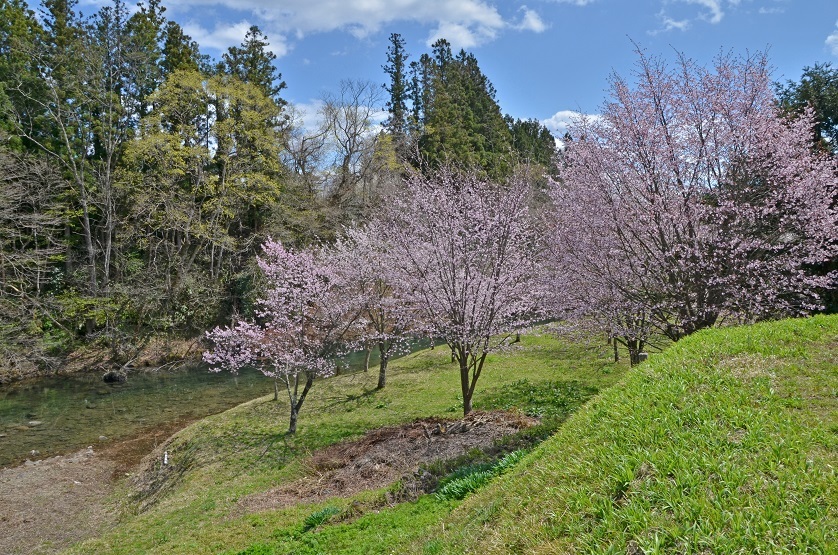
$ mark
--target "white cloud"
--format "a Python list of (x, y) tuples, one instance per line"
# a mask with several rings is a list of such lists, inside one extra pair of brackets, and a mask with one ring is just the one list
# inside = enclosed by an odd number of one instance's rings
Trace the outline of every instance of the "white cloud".
[(664, 27), (663, 31), (668, 31), (674, 29), (676, 29), (680, 31), (684, 31), (688, 29), (690, 25), (690, 21), (687, 19), (679, 20), (675, 20), (664, 15), (661, 17)]
[(591, 125), (603, 121), (601, 116), (597, 114), (584, 114), (580, 112), (571, 110), (563, 110), (557, 112), (549, 118), (540, 121), (541, 124), (548, 128), (556, 139), (556, 145), (558, 149), (563, 149), (565, 145), (563, 138), (572, 128), (582, 125)]
[[(721, 4), (721, 0), (680, 0), (690, 4), (697, 4), (706, 8), (709, 12), (702, 13), (699, 17), (713, 24), (716, 24), (720, 22), (724, 16), (724, 12)], [(739, 2), (730, 2), (735, 3)]]
[[(347, 31), (359, 38), (363, 38), (395, 22), (408, 21), (432, 27), (429, 41), (444, 35), (455, 47), (471, 47), (493, 40), (503, 31), (509, 29), (540, 32), (547, 27), (536, 12), (525, 9), (523, 19), (518, 22), (503, 17), (494, 3), (488, 0), (285, 0), (281, 3), (274, 0), (179, 0), (170, 11), (188, 14), (198, 10), (209, 11), (221, 7), (240, 13), (250, 14), (247, 18), (254, 20), (273, 38), (280, 34), (283, 45), (289, 36), (298, 39), (310, 34), (338, 30)], [(224, 32), (215, 37), (205, 31), (198, 43), (213, 46), (224, 41)], [(584, 5), (591, 0), (572, 0), (575, 4)], [(193, 31), (192, 36), (198, 41), (198, 33)]]
[(594, 2), (596, 0), (554, 0), (560, 3), (565, 3), (583, 7)]
[[(230, 46), (241, 44), (252, 24), (245, 19), (237, 23), (226, 24), (218, 22), (212, 30), (208, 30), (192, 20), (183, 25), (183, 31), (204, 48), (205, 47), (221, 50), (225, 50)], [(288, 53), (289, 47), (281, 35), (278, 41), (270, 38), (267, 49), (274, 53), (277, 57), (281, 57)]]
[(557, 112), (551, 117), (541, 121), (541, 124), (548, 128), (552, 133), (555, 136), (559, 138), (563, 137), (570, 127), (575, 123), (579, 122), (584, 116), (580, 112), (569, 110), (564, 110)]
[(524, 12), (520, 22), (513, 27), (517, 30), (525, 30), (532, 31), (536, 33), (542, 33), (548, 28), (547, 24), (543, 21), (537, 12), (529, 9), (525, 6), (524, 6), (519, 10)]
[[(652, 35), (673, 30), (685, 31), (691, 27), (693, 21), (699, 20), (713, 24), (719, 24), (723, 19), (727, 9), (738, 6), (741, 0), (663, 0), (662, 2), (665, 6), (657, 15), (663, 27), (648, 33)], [(686, 17), (675, 18), (668, 13), (676, 4), (699, 6), (699, 13), (690, 14)], [(682, 16), (687, 8), (683, 8), (678, 10)]]
[[(838, 56), (838, 29), (828, 36), (825, 43), (830, 50), (833, 56)], [(836, 22), (836, 27), (838, 27), (838, 22)]]
[(451, 45), (454, 50), (471, 48), (492, 39), (496, 36), (496, 32), (491, 28), (482, 28), (472, 29), (465, 25), (453, 22), (440, 22), (439, 26), (430, 34), (426, 42), (429, 46), (441, 38), (445, 38)]

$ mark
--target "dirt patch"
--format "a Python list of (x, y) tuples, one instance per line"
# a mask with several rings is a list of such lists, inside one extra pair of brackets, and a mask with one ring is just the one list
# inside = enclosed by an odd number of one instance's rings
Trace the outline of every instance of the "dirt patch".
[(358, 440), (336, 444), (314, 453), (306, 463), (310, 475), (293, 483), (269, 491), (248, 496), (239, 501), (238, 512), (253, 512), (286, 507), (299, 503), (318, 502), (329, 498), (350, 496), (362, 491), (381, 488), (393, 483), (407, 475), (414, 476), (420, 464), (455, 458), (473, 449), (490, 447), (500, 438), (538, 423), (535, 419), (511, 413), (500, 412), (474, 412), (460, 420), (426, 419), (400, 426), (385, 427), (371, 431)]
[(733, 376), (741, 380), (748, 381), (765, 377), (773, 378), (774, 376), (770, 369), (776, 367), (780, 362), (778, 358), (774, 356), (765, 356), (758, 354), (746, 354), (723, 358), (717, 365), (718, 368), (728, 371)]
[(115, 463), (92, 449), (86, 449), (70, 455), (58, 456), (38, 461), (29, 461), (15, 468), (0, 469), (0, 530), (0, 553), (12, 555), (55, 553), (79, 541), (97, 535), (116, 522), (116, 514), (106, 503), (106, 498), (113, 491)]
[(34, 461), (29, 461), (15, 467), (0, 470), (0, 554), (19, 555), (56, 553), (80, 541), (99, 535), (117, 522), (117, 511), (108, 504), (108, 498), (120, 478), (133, 471), (141, 460), (158, 445), (191, 421), (184, 420), (144, 430), (128, 439), (70, 454)]
[(195, 421), (194, 417), (169, 422), (142, 430), (130, 438), (119, 441), (101, 448), (103, 457), (114, 462), (114, 477), (121, 477), (129, 473), (135, 473), (139, 464), (159, 446), (167, 442), (177, 432)]
[[(117, 511), (108, 501), (118, 481), (131, 473), (137, 480), (143, 472), (138, 470), (138, 464), (166, 443), (172, 434), (187, 425), (189, 420), (147, 429), (129, 439), (102, 446), (0, 470), (0, 554), (24, 555), (57, 553), (80, 541), (100, 535), (119, 521)], [(499, 438), (535, 424), (534, 419), (503, 412), (476, 412), (461, 420), (425, 419), (405, 425), (381, 428), (370, 432), (358, 440), (335, 445), (316, 452), (306, 462), (309, 476), (292, 484), (243, 499), (239, 506), (239, 513), (257, 511), (352, 494), (389, 485), (407, 475), (411, 477), (421, 463), (455, 458), (472, 449), (489, 447)]]

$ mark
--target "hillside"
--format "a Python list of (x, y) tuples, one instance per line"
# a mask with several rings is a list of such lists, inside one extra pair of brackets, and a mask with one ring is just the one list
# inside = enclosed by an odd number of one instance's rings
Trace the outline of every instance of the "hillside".
[[(144, 473), (119, 495), (125, 511), (122, 522), (110, 535), (79, 545), (71, 553), (216, 553), (239, 554), (308, 553), (831, 553), (838, 547), (838, 490), (834, 468), (838, 467), (838, 317), (832, 316), (702, 332), (689, 337), (630, 372), (612, 388), (625, 369), (608, 361), (606, 346), (571, 347), (548, 337), (528, 337), (517, 351), (494, 357), (474, 403), (479, 410), (518, 407), (527, 413), (544, 415), (556, 433), (490, 484), (460, 500), (430, 494), (399, 503), (399, 485), (352, 493), (342, 498), (321, 497), (302, 504), (259, 510), (245, 502), (257, 494), (329, 474), (313, 463), (322, 448), (384, 425), (394, 426), (427, 417), (455, 417), (456, 400), (445, 353), (438, 349), (406, 357), (395, 367), (388, 390), (378, 393), (365, 388), (363, 375), (343, 376), (319, 385), (314, 399), (301, 416), (301, 434), (291, 442), (283, 436), (283, 405), (264, 398), (191, 426), (163, 446), (181, 471), (164, 475), (154, 473), (159, 464), (150, 459)], [(424, 465), (427, 472), (448, 472), (460, 464), (460, 475), (493, 465), (491, 454), (472, 454), (451, 465)], [(523, 446), (540, 432), (538, 426), (511, 436), (506, 450)], [(576, 411), (596, 389), (602, 392)]]
[(427, 553), (836, 553), (838, 541), (838, 318), (831, 316), (701, 332), (689, 337), (631, 373), (625, 381), (590, 403), (508, 477), (468, 500), (446, 523), (445, 530), (414, 549)]

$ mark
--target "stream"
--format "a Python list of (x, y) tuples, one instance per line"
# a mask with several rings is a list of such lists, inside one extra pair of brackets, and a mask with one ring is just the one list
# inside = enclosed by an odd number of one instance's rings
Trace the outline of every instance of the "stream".
[(198, 419), (227, 409), (243, 402), (273, 392), (273, 382), (255, 370), (244, 371), (235, 376), (229, 373), (212, 373), (203, 365), (195, 363), (178, 369), (130, 371), (126, 383), (104, 383), (101, 373), (81, 373), (68, 376), (46, 377), (0, 386), (0, 467), (13, 465), (27, 459), (38, 459), (132, 436), (141, 431), (174, 421)]
[[(34, 460), (131, 437), (143, 431), (174, 422), (195, 420), (226, 410), (251, 399), (273, 393), (273, 381), (256, 370), (245, 369), (236, 375), (226, 372), (210, 372), (205, 364), (193, 363), (176, 369), (137, 369), (129, 371), (127, 381), (120, 383), (104, 383), (101, 372), (39, 378), (0, 386), (0, 468), (17, 464), (29, 459)], [(358, 351), (340, 359), (341, 371), (357, 371), (363, 368), (364, 354)], [(378, 355), (374, 350), (370, 362), (370, 372), (378, 372)], [(427, 342), (420, 341), (413, 344), (412, 351), (427, 346)]]

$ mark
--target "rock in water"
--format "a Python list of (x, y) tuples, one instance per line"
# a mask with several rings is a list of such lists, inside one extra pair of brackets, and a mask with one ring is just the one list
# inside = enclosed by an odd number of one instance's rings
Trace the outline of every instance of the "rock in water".
[(124, 373), (117, 370), (112, 370), (107, 372), (103, 376), (103, 381), (107, 383), (124, 383), (127, 379), (127, 375)]

